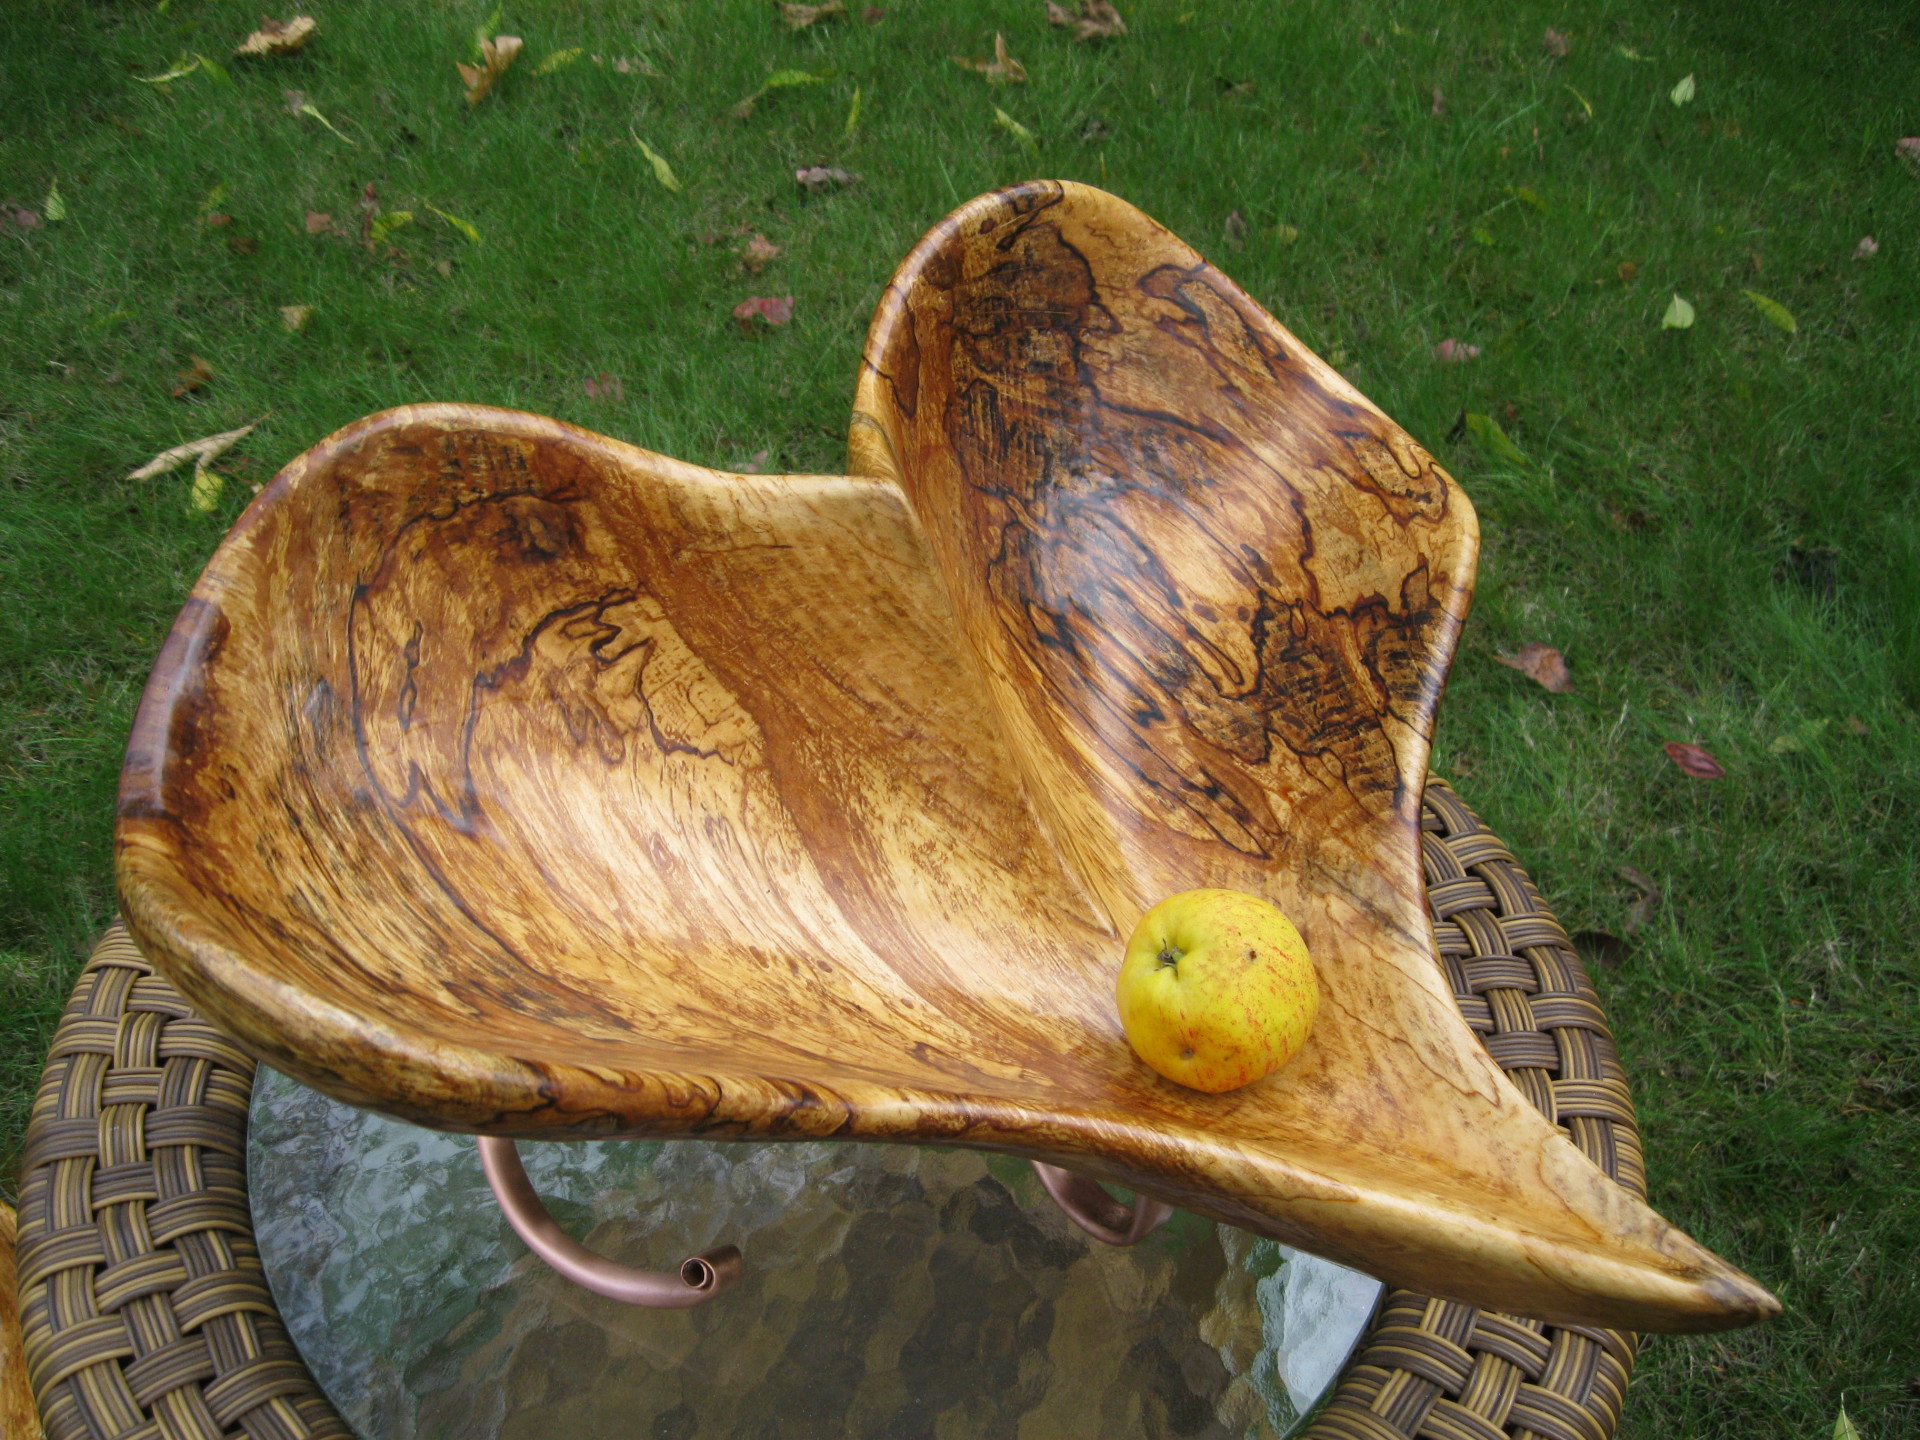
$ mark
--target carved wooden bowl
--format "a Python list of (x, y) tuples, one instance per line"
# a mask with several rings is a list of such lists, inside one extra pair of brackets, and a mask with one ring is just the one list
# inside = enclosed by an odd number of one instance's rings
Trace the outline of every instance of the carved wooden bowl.
[[(1416, 825), (1435, 707), (1472, 588), (1477, 526), (1464, 494), (1418, 445), (1185, 244), (1110, 194), (1037, 182), (978, 199), (939, 224), (903, 263), (875, 315), (856, 396), (850, 477), (719, 474), (532, 415), (455, 405), (407, 407), (361, 420), (292, 461), (235, 526), (182, 611), (143, 699), (122, 782), (118, 878), (129, 924), (188, 997), (271, 1063), (338, 1097), (441, 1128), (520, 1137), (840, 1137), (965, 1144), (1067, 1165), (1421, 1289), (1556, 1321), (1661, 1330), (1727, 1328), (1773, 1313), (1773, 1297), (1609, 1181), (1513, 1087), (1460, 1020), (1433, 959)], [(1306, 1051), (1276, 1076), (1218, 1097), (1175, 1087), (1137, 1061), (1120, 1031), (1112, 990), (1125, 934), (1154, 900), (1202, 884), (1266, 894), (1296, 920), (1314, 952), (1324, 1000)]]

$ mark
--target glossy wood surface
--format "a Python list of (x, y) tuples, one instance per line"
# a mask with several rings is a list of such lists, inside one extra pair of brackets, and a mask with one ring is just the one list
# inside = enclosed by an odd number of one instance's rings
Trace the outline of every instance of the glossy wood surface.
[[(1544, 1317), (1652, 1329), (1718, 1329), (1771, 1314), (1772, 1298), (1606, 1179), (1512, 1087), (1459, 1019), (1430, 951), (1415, 827), (1434, 711), (1471, 588), (1477, 531), (1465, 497), (1427, 454), (1200, 257), (1120, 200), (1082, 187), (1038, 183), (978, 200), (939, 225), (902, 265), (877, 313), (856, 398), (851, 477), (721, 475), (531, 415), (451, 405), (410, 407), (362, 420), (293, 461), (236, 526), (182, 612), (142, 704), (122, 784), (118, 874), (129, 923), (186, 994), (272, 1063), (337, 1096), (440, 1127), (531, 1137), (681, 1134), (934, 1140), (1026, 1154), (1113, 1179), (1415, 1287)], [(1204, 884), (1264, 893), (1294, 917), (1314, 953), (1324, 1001), (1307, 1049), (1283, 1072), (1215, 1097), (1160, 1080), (1125, 1045), (1112, 996), (1125, 933), (1154, 900)]]
[(29, 1383), (24, 1354), (18, 1294), (16, 1259), (17, 1217), (12, 1207), (0, 1201), (0, 1435), (9, 1440), (43, 1440), (38, 1410)]

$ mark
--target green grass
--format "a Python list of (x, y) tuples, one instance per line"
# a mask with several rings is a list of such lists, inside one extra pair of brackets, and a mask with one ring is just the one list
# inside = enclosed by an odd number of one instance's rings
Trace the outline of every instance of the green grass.
[[(0, 241), (0, 1153), (8, 1184), (44, 1045), (90, 936), (111, 919), (110, 820), (118, 760), (139, 688), (171, 617), (250, 486), (325, 433), (384, 405), (454, 399), (531, 408), (700, 463), (835, 470), (864, 323), (894, 262), (949, 207), (1034, 173), (1104, 184), (1193, 241), (1439, 455), (1474, 496), (1486, 532), (1478, 598), (1443, 712), (1436, 764), (1514, 845), (1572, 930), (1626, 931), (1632, 865), (1658, 883), (1662, 901), (1599, 981), (1638, 1093), (1658, 1207), (1781, 1293), (1780, 1321), (1723, 1337), (1653, 1341), (1632, 1390), (1623, 1433), (1637, 1437), (1827, 1435), (1843, 1399), (1867, 1440), (1919, 1432), (1920, 866), (1920, 391), (1920, 179), (1893, 151), (1920, 123), (1920, 19), (1905, 0), (1667, 6), (1611, 0), (1485, 7), (1435, 0), (1208, 5), (1135, 0), (1126, 40), (1081, 47), (1046, 26), (1040, 3), (892, 4), (885, 19), (786, 32), (771, 4), (511, 3), (499, 26), (528, 45), (493, 97), (469, 112), (454, 71), (488, 5), (316, 2), (323, 33), (302, 56), (143, 85), (185, 52), (224, 59), (256, 13), (235, 3), (13, 5), (0, 15), (0, 196), (37, 207), (57, 177), (68, 218)], [(161, 448), (257, 418), (214, 514), (191, 513), (184, 474), (136, 484), (125, 473)], [(369, 181), (381, 210), (415, 214), (378, 252), (304, 228), (310, 210), (354, 229)], [(1494, 659), (1532, 639), (1568, 654), (1577, 693), (1551, 696)], [(793, 323), (759, 338), (736, 335), (728, 311), (748, 294), (794, 295)], [(995, 90), (948, 58), (989, 53), (998, 28), (1032, 83)], [(706, 236), (745, 224), (785, 248), (759, 278)], [(727, 111), (780, 67), (834, 72), (828, 82), (770, 93), (746, 122)], [(1727, 778), (1689, 779), (1660, 750), (1674, 738), (1709, 746)], [(809, 198), (791, 172), (817, 162), (862, 172), (853, 190)], [(197, 354), (216, 372), (203, 390), (172, 399), (173, 376)], [(1471, 364), (1436, 365), (1430, 347), (1449, 336), (1485, 347)], [(663, 189), (630, 135), (666, 155), (685, 188)], [(346, 139), (288, 111), (284, 90), (300, 89)], [(1491, 415), (1512, 441), (1503, 453), (1456, 422)], [(1673, 292), (1698, 307), (1691, 331), (1659, 328)], [(1743, 289), (1788, 306), (1798, 333), (1772, 327)], [(997, 104), (1034, 132), (1037, 155), (993, 123)], [(541, 76), (539, 61), (570, 46), (602, 55)], [(284, 330), (278, 306), (317, 307), (303, 334)], [(586, 379), (618, 375), (623, 397), (590, 399)], [(1567, 59), (1542, 54), (1547, 24), (1572, 37)], [(1698, 98), (1677, 108), (1668, 91), (1691, 72)], [(478, 227), (476, 246), (428, 205)]]

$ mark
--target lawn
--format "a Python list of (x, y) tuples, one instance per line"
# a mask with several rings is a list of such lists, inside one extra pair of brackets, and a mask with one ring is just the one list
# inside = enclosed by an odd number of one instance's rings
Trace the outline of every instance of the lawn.
[[(1786, 1314), (1760, 1329), (1648, 1346), (1623, 1421), (1629, 1437), (1826, 1436), (1843, 1403), (1866, 1440), (1920, 1432), (1920, 852), (1920, 159), (1897, 148), (1920, 129), (1920, 13), (1906, 0), (1806, 4), (1379, 0), (1121, 0), (1129, 34), (1085, 45), (1048, 24), (1042, 0), (897, 1), (790, 31), (772, 3), (418, 3), (313, 0), (319, 35), (295, 56), (233, 59), (257, 12), (214, 0), (94, 3), (0, 12), (0, 495), (0, 1189), (10, 1196), (27, 1103), (70, 979), (114, 909), (109, 842), (115, 776), (139, 689), (172, 616), (225, 528), (276, 467), (341, 424), (396, 403), (455, 399), (539, 411), (709, 466), (836, 471), (864, 324), (895, 261), (944, 212), (977, 193), (1036, 174), (1086, 180), (1126, 197), (1197, 246), (1432, 450), (1474, 497), (1485, 533), (1477, 598), (1441, 716), (1435, 764), (1512, 844), (1591, 955), (1645, 1124), (1654, 1204), (1780, 1293)], [(259, 421), (196, 492), (189, 469), (139, 482), (127, 474), (167, 446)], [(526, 47), (487, 98), (469, 107), (454, 63), (474, 60), (476, 31), (522, 35)], [(1567, 657), (1572, 691), (1554, 694), (1501, 660), (1533, 642)], [(792, 297), (791, 321), (743, 335), (730, 312), (749, 296)], [(992, 56), (997, 30), (1028, 79), (999, 85), (951, 57)], [(1686, 774), (1665, 744), (1704, 746), (1725, 774)], [(858, 173), (816, 195), (795, 184), (797, 166)], [(780, 251), (750, 274), (754, 234)]]

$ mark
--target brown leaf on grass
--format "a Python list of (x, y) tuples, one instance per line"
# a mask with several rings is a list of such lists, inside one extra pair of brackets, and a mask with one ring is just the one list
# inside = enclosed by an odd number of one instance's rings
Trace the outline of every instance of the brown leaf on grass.
[(175, 398), (180, 398), (190, 393), (201, 389), (214, 378), (214, 371), (210, 364), (196, 354), (190, 354), (188, 366), (177, 373), (177, 383), (170, 393)]
[(1238, 250), (1244, 247), (1248, 228), (1245, 219), (1237, 209), (1229, 214), (1224, 226), (1224, 235), (1226, 242), (1231, 248)]
[(1431, 91), (1430, 113), (1435, 117), (1443, 117), (1446, 113), (1446, 103), (1443, 91), (1440, 86), (1434, 85)]
[(379, 214), (378, 194), (375, 182), (370, 180), (365, 184), (359, 202), (361, 217), (360, 244), (371, 252), (375, 243), (375, 228)]
[(1545, 31), (1542, 42), (1543, 51), (1552, 58), (1564, 58), (1569, 54), (1570, 44), (1568, 37), (1549, 26)]
[(222, 212), (212, 212), (203, 216), (200, 223), (206, 228), (228, 228), (233, 222), (233, 215)]
[(479, 65), (456, 64), (466, 90), (466, 99), (469, 106), (476, 105), (487, 96), (494, 85), (510, 66), (523, 47), (523, 40), (518, 36), (500, 35), (481, 43), (481, 61)]
[(995, 53), (993, 59), (953, 57), (955, 63), (961, 67), (981, 74), (991, 83), (1025, 83), (1028, 77), (1023, 65), (1009, 55), (1003, 36), (997, 31), (994, 38)]
[(598, 376), (584, 382), (584, 392), (590, 400), (624, 400), (624, 385), (619, 377), (608, 372), (601, 372)]
[(305, 230), (310, 235), (334, 233), (337, 227), (330, 213), (309, 211), (305, 215)]
[(773, 327), (787, 324), (792, 316), (793, 300), (791, 296), (778, 297), (750, 297), (732, 309), (733, 318), (744, 333), (753, 333), (758, 325)]
[(312, 305), (289, 305), (279, 307), (279, 312), (286, 330), (290, 333), (298, 333), (304, 330), (311, 319), (314, 309)]
[(1620, 865), (1615, 873), (1635, 889), (1636, 897), (1629, 905), (1623, 927), (1629, 936), (1637, 933), (1649, 923), (1661, 897), (1659, 885), (1644, 873), (1631, 865)]
[(863, 9), (861, 19), (870, 26), (877, 25), (885, 16), (886, 12), (882, 7), (875, 5), (869, 5)]
[(1617, 267), (1617, 274), (1622, 283), (1631, 283), (1637, 275), (1638, 267), (1637, 262), (1623, 261)]
[(257, 425), (257, 421), (240, 428), (205, 437), (173, 447), (160, 453), (144, 465), (129, 473), (127, 479), (143, 481), (171, 471), (191, 460), (195, 462), (197, 470), (203, 469), (213, 460), (222, 455)]
[(1869, 260), (1878, 254), (1880, 246), (1872, 235), (1862, 237), (1853, 253), (1853, 259), (1857, 261)]
[(297, 116), (302, 115), (309, 104), (309, 98), (305, 92), (297, 89), (284, 89), (283, 93), (284, 109), (290, 114)]
[(1463, 363), (1476, 358), (1482, 353), (1481, 347), (1447, 337), (1433, 347), (1434, 358), (1441, 363)]
[(1920, 136), (1903, 137), (1896, 142), (1895, 150), (1897, 157), (1920, 169)]
[(30, 208), (10, 201), (0, 205), (0, 230), (10, 229), (27, 232), (39, 229), (42, 223), (39, 213)]
[(1669, 741), (1665, 743), (1664, 750), (1675, 765), (1688, 775), (1703, 779), (1714, 779), (1723, 778), (1726, 772), (1712, 754), (1702, 747), (1686, 742)]
[(791, 0), (782, 0), (779, 6), (784, 22), (792, 31), (804, 29), (822, 20), (843, 15), (845, 8), (843, 0), (827, 0), (820, 4), (791, 3)]
[(748, 237), (741, 251), (741, 264), (749, 274), (756, 274), (782, 253), (782, 247), (775, 244), (758, 232), (753, 232)]
[(814, 166), (798, 168), (795, 173), (796, 182), (809, 193), (817, 194), (857, 184), (862, 178), (860, 174), (835, 167)]
[(1082, 42), (1119, 36), (1127, 33), (1125, 22), (1109, 0), (1078, 0), (1078, 15), (1052, 0), (1048, 0), (1047, 15), (1049, 22), (1057, 27), (1071, 27), (1076, 41)]
[(248, 36), (235, 50), (235, 55), (245, 57), (262, 57), (284, 55), (296, 52), (305, 46), (317, 29), (317, 22), (310, 16), (298, 16), (286, 21), (274, 21), (262, 15), (260, 28)]
[(230, 251), (236, 255), (245, 256), (257, 253), (258, 247), (258, 241), (254, 237), (242, 235), (237, 235), (228, 237), (226, 244)]
[(766, 473), (766, 469), (770, 455), (770, 449), (763, 448), (753, 454), (735, 468), (734, 473), (754, 475)]
[(1521, 672), (1550, 692), (1563, 694), (1572, 692), (1570, 674), (1564, 656), (1556, 649), (1538, 642), (1526, 642), (1515, 655), (1495, 655), (1499, 662)]
[(1849, 715), (1841, 724), (1840, 728), (1845, 733), (1857, 737), (1866, 735), (1870, 733), (1869, 728), (1857, 715)]

